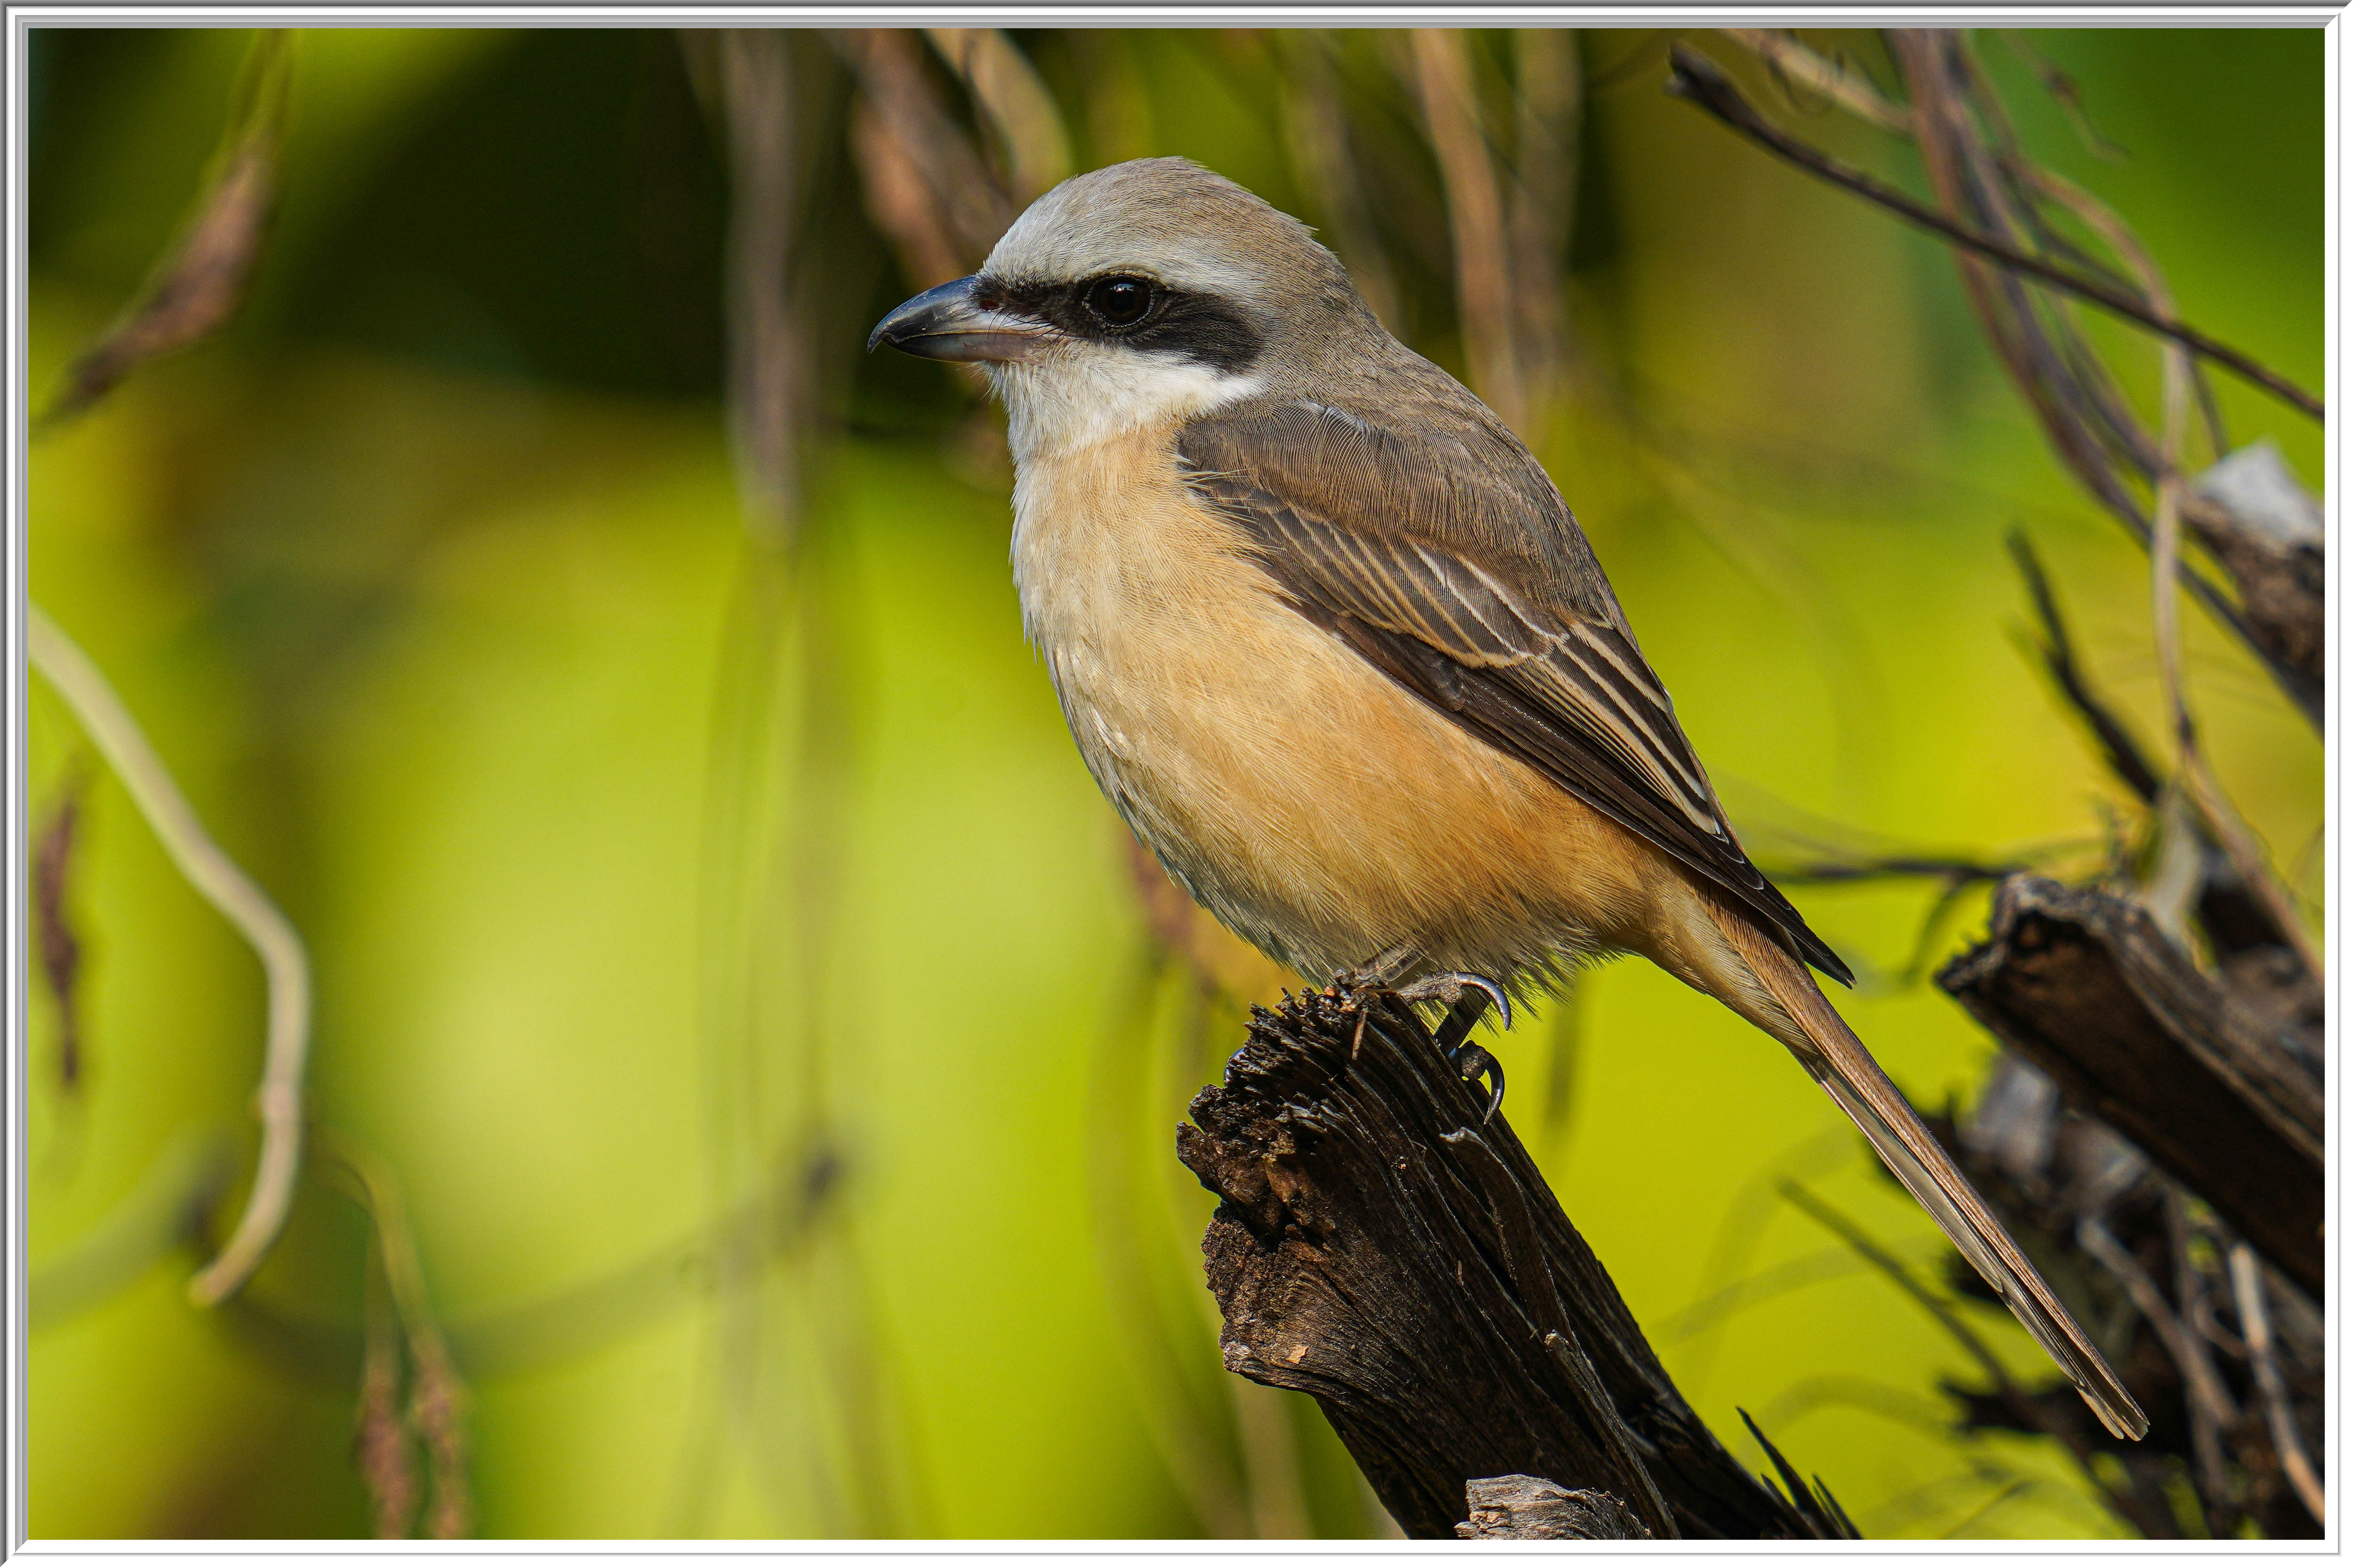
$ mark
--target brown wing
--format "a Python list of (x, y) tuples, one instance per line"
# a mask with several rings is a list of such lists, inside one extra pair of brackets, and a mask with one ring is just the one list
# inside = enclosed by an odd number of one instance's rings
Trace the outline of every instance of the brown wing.
[(1250, 537), (1260, 562), (1295, 606), (1341, 637), (1375, 666), (1482, 739), (1528, 763), (1576, 797), (1708, 878), (1805, 961), (1846, 984), (1852, 973), (1745, 855), (1675, 716), (1668, 695), (1640, 653), (1589, 547), (1539, 464), (1489, 419), (1445, 407), (1431, 438), (1411, 442), (1363, 418), (1316, 403), (1251, 404), (1189, 426), (1178, 443), (1188, 485)]

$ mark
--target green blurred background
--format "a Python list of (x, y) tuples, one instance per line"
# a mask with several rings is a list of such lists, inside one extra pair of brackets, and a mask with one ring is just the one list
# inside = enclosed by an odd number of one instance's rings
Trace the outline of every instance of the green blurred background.
[[(1383, 1521), (1313, 1405), (1223, 1374), (1195, 1247), (1209, 1205), (1171, 1152), (1182, 1106), (1238, 1043), (1245, 967), (1207, 988), (1146, 923), (1123, 830), (1085, 774), (1017, 621), (997, 416), (936, 365), (837, 353), (804, 435), (809, 478), (789, 553), (746, 530), (726, 422), (727, 146), (677, 34), (573, 29), (301, 33), (280, 200), (250, 296), (230, 327), (35, 443), (30, 485), (32, 594), (110, 674), (214, 832), (301, 929), (317, 968), (312, 1117), (396, 1173), (433, 1310), (466, 1388), (465, 1451), (425, 1446), (485, 1536), (1378, 1534)], [(1765, 852), (1808, 839), (2090, 864), (2126, 806), (2011, 639), (2023, 608), (2001, 538), (2022, 526), (2046, 553), (2100, 678), (2156, 733), (2145, 558), (2063, 476), (1980, 336), (1941, 247), (1771, 161), (1662, 91), (1662, 34), (1584, 32), (1564, 390), (1530, 437), (1587, 528), (1742, 828)], [(253, 957), (182, 881), (51, 690), (32, 687), (33, 820), (81, 801), (63, 907), (83, 948), (78, 1061), (64, 1059), (56, 997), (32, 1005), (30, 1524), (36, 1537), (367, 1535), (379, 1508), (353, 1449), (372, 1298), (368, 1219), (316, 1151), (287, 1237), (237, 1302), (201, 1310), (184, 1291), (250, 1167), (263, 994)], [(1509, 1112), (1696, 1407), (1753, 1466), (1743, 1407), (1873, 1535), (2100, 1536), (2117, 1530), (2050, 1444), (1952, 1436), (1936, 1383), (1972, 1369), (1927, 1316), (1771, 1191), (1795, 1173), (1916, 1263), (1941, 1256), (1933, 1229), (1779, 1049), (1645, 964), (1620, 963), (1496, 1045), (1514, 1077)], [(2184, 318), (2311, 385), (2323, 373), (2323, 34), (2110, 28), (1980, 41), (2031, 151), (2110, 200), (2169, 271)], [(1145, 153), (1187, 153), (1333, 231), (1289, 119), (1302, 58), (1323, 60), (1366, 157), (1376, 247), (1402, 336), (1462, 374), (1445, 221), (1394, 37), (1128, 31), (1018, 33), (1080, 167)], [(36, 28), (30, 60), (30, 383), (38, 399), (134, 294), (198, 191), (250, 33)], [(1799, 890), (1809, 918), (1865, 975), (1847, 1014), (1917, 1103), (1967, 1102), (1993, 1046), (1907, 964), (1936, 888), (1878, 881)], [(2221, 779), (2316, 909), (2322, 752), (2245, 651), (2191, 614), (2187, 667)], [(847, 341), (918, 285), (869, 216), (845, 142), (856, 93), (806, 37), (808, 260), (797, 284), (813, 339)], [(1915, 154), (1699, 37), (1784, 124), (1915, 191)], [(2319, 430), (2225, 378), (2217, 386), (2234, 442), (2271, 434), (2316, 489)], [(2155, 400), (2155, 350), (2093, 322), (2142, 409)], [(2023, 1377), (2046, 1371), (2006, 1316), (1964, 1309)], [(2038, 80), (2030, 51), (2072, 77), (2096, 139)], [(1806, 34), (1891, 79), (1870, 34)], [(1501, 33), (1467, 39), (1474, 69), (1502, 74), (1516, 45)], [(195, 1194), (220, 1196), (198, 1237), (165, 1222)], [(1928, 948), (1956, 949), (1981, 895)]]

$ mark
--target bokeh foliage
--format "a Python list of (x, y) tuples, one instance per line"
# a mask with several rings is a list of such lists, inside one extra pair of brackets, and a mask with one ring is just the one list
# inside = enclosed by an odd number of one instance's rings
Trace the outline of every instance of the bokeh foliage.
[[(1021, 633), (1004, 561), (1007, 476), (968, 384), (890, 355), (826, 383), (800, 547), (786, 566), (745, 540), (724, 417), (726, 141), (675, 34), (560, 29), (303, 33), (280, 199), (250, 300), (217, 340), (153, 366), (33, 449), (32, 593), (109, 672), (216, 834), (304, 931), (319, 970), (314, 1114), (396, 1171), (433, 1303), (469, 1384), (474, 1527), (497, 1536), (1366, 1534), (1378, 1522), (1313, 1406), (1226, 1376), (1191, 1247), (1208, 1207), (1172, 1159), (1169, 1130), (1240, 1031), (1152, 933), (1119, 826), (1085, 775)], [(1584, 32), (1564, 394), (1531, 437), (1586, 526), (1744, 832), (1787, 864), (1805, 839), (2095, 863), (2122, 802), (2008, 636), (2021, 608), (2000, 540), (2025, 527), (2063, 582), (2088, 658), (2148, 732), (2158, 704), (2143, 556), (2069, 485), (1980, 340), (1941, 247), (1762, 157), (1661, 91), (1662, 35)], [(1921, 1313), (1771, 1190), (1794, 1173), (1915, 1260), (1938, 1256), (1933, 1231), (1782, 1052), (1646, 965), (1623, 963), (1496, 1047), (1514, 1075), (1511, 1111), (1690, 1397), (1729, 1441), (1744, 1406), (1873, 1534), (2104, 1535), (2116, 1529), (2047, 1445), (1951, 1437), (1935, 1384), (1968, 1368)], [(200, 1311), (182, 1293), (196, 1251), (157, 1244), (114, 1259), (122, 1283), (40, 1319), (31, 1350), (32, 1528), (37, 1536), (364, 1535), (373, 1504), (351, 1458), (369, 1230), (347, 1194), (317, 1180), (243, 1306)], [(248, 1147), (261, 1004), (252, 960), (183, 883), (38, 681), (29, 709), (36, 825), (88, 779), (64, 905), (85, 950), (71, 1075), (52, 998), (33, 1005), (29, 1242), (37, 1282), (104, 1242), (125, 1205)], [(2322, 373), (2322, 56), (2317, 30), (2114, 29), (1980, 40), (2036, 153), (2112, 202), (2168, 268), (2184, 317), (2309, 384)], [(1402, 336), (1467, 374), (1444, 207), (1397, 37), (1128, 30), (1016, 34), (1067, 125), (1075, 165), (1181, 152), (1336, 232), (1282, 111), (1303, 69), (1333, 71), (1371, 195), (1369, 244)], [(32, 55), (30, 385), (47, 389), (132, 295), (185, 215), (250, 37), (234, 30), (37, 29)], [(1918, 1102), (1968, 1093), (1992, 1046), (1934, 989), (1900, 979), (1935, 888), (1878, 881), (1803, 892), (1808, 916), (1866, 977), (1848, 1016)], [(2316, 908), (2321, 752), (2244, 650), (2192, 615), (2188, 665), (2222, 780)], [(839, 82), (810, 202), (823, 335), (854, 335), (913, 288), (860, 196)], [(1756, 96), (1844, 158), (1919, 189), (1910, 150), (1788, 92), (1721, 47)], [(2319, 431), (2225, 378), (2218, 391), (2235, 439), (2267, 434), (2316, 482)], [(2094, 321), (2142, 407), (2156, 396), (2156, 351)], [(2031, 1344), (1993, 1313), (1978, 1328), (2038, 1378)], [(2090, 122), (2037, 85), (2035, 58), (2065, 71)], [(1478, 35), (1472, 65), (1500, 83), (1513, 40)], [(1808, 35), (1872, 68), (1875, 38)]]

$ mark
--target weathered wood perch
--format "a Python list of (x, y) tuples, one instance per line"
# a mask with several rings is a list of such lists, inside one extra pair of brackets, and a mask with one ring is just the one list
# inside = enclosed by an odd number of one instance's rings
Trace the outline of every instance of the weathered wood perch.
[(1937, 982), (2004, 1042), (2052, 1076), (2073, 1105), (2115, 1128), (2200, 1197), (2271, 1261), (2316, 1297), (2324, 1290), (2324, 1107), (2315, 1020), (2305, 1006), (2239, 970), (2230, 989), (2201, 973), (2137, 905), (2098, 890), (2020, 875), (2002, 883), (1994, 900), (1989, 938), (1945, 967)]
[(1649, 1534), (1617, 1499), (1602, 1492), (1568, 1490), (1541, 1478), (1517, 1475), (1473, 1479), (1468, 1483), (1469, 1520), (1455, 1526), (1455, 1535), (1464, 1539), (1537, 1539), (1611, 1540), (1649, 1539)]
[[(1203, 1241), (1208, 1281), (1222, 1311), (1226, 1367), (1254, 1381), (1314, 1395), (1386, 1506), (1410, 1537), (1451, 1539), (1473, 1512), (1465, 1489), (1473, 1481), (1537, 1477), (1570, 1492), (1599, 1492), (1651, 1537), (1841, 1538), (1853, 1531), (1825, 1494), (1774, 1455), (1788, 1497), (1746, 1471), (1684, 1403), (1610, 1281), (1501, 1115), (1482, 1125), (1484, 1094), (1456, 1077), (1420, 1019), (1393, 996), (1366, 990), (1344, 998), (1314, 993), (1254, 1013), (1248, 1040), (1178, 1132), (1179, 1157), (1221, 1201)], [(1588, 1501), (1581, 1528), (1605, 1528), (1618, 1514)]]

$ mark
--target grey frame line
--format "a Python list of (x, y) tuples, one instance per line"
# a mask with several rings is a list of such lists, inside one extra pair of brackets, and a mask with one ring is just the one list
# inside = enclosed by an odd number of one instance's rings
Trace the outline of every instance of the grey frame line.
[[(1019, 5), (573, 5), (512, 0), (497, 5), (227, 5), (150, 0), (142, 5), (7, 5), (5, 188), (6, 433), (5, 659), (11, 689), (6, 723), (7, 917), (12, 936), (26, 931), (28, 851), (26, 615), (27, 585), (27, 282), (24, 250), (27, 168), (26, 47), (33, 26), (366, 26), (673, 27), (753, 23), (810, 26), (837, 22), (1041, 22), (1114, 27), (1250, 22), (1260, 26), (1480, 26), (1540, 23), (1654, 25), (1667, 17), (1704, 25), (1736, 21), (1870, 26), (1883, 22), (2101, 26), (2338, 26), (2337, 5), (2287, 3), (2135, 4), (2135, 0), (2079, 0), (2064, 5), (1688, 5), (1626, 0), (1605, 6), (1533, 5), (1466, 7), (1331, 4), (1112, 5), (1037, 0)], [(0, 1500), (0, 1562), (27, 1548), (26, 1196), (28, 964), (23, 942), (8, 945), (5, 1087), (1, 1089), (8, 1189), (0, 1222), (5, 1352), (0, 1370), (7, 1451)], [(967, 1544), (941, 1542), (894, 1549), (803, 1551), (796, 1556), (872, 1560), (952, 1555), (997, 1558), (1089, 1554), (1119, 1558), (1226, 1557), (1231, 1552), (1196, 1546), (1057, 1542)], [(774, 1557), (784, 1546), (572, 1542), (492, 1547), (498, 1557), (635, 1559)], [(365, 1551), (364, 1542), (271, 1542), (112, 1544), (107, 1558), (237, 1558)], [(2330, 302), (2337, 299), (2343, 128), (2338, 110), (2343, 32), (2327, 53), (2330, 179), (2325, 194)], [(2326, 846), (2330, 907), (2342, 907), (2341, 839), (2332, 813)], [(2327, 326), (2326, 396), (2338, 397), (2341, 328), (2333, 308)], [(1363, 1555), (1366, 1542), (1330, 1542), (1327, 1550), (1299, 1542), (1286, 1556)], [(2332, 480), (2344, 473), (2342, 437), (2334, 426), (2323, 437)], [(2341, 1447), (2337, 1409), (2329, 1411), (2328, 1471), (2335, 1476)], [(2344, 589), (2338, 550), (2329, 549), (2327, 567), (2332, 603)], [(2332, 1150), (2339, 1128), (2336, 1074), (2330, 1074), (2327, 1127)], [(2328, 976), (2331, 1025), (2341, 1016), (2341, 964)], [(2341, 672), (2342, 639), (2334, 639), (2327, 669), (2332, 690)], [(1747, 1556), (1754, 1551), (1685, 1549), (1679, 1556)], [(2220, 1542), (2173, 1556), (2223, 1555), (2234, 1543)], [(2329, 1226), (2337, 1232), (2338, 1192), (2329, 1184)], [(67, 1547), (37, 1554), (60, 1558), (90, 1555)], [(2334, 773), (2337, 736), (2327, 742)]]

